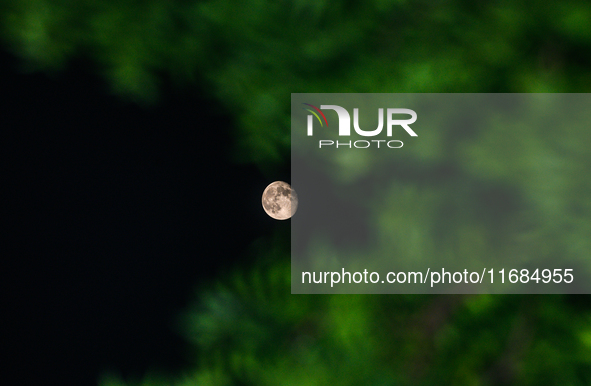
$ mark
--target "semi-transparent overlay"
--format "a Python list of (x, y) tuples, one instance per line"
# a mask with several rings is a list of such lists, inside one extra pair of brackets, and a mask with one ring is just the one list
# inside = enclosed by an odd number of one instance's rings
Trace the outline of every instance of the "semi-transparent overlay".
[(291, 184), (299, 196), (298, 211), (291, 219), (292, 293), (591, 293), (591, 96), (587, 94), (291, 94)]

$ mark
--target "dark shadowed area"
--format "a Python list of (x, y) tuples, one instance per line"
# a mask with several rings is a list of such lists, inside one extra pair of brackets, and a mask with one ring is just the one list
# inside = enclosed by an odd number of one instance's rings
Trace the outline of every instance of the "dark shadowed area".
[(17, 60), (4, 52), (1, 71), (3, 89), (7, 98), (3, 104), (2, 163), (7, 244), (9, 251), (3, 259), (8, 308), (4, 311), (14, 322), (8, 331), (9, 349), (17, 362), (29, 365), (15, 368), (24, 385), (51, 379), (51, 383), (86, 385), (95, 384), (98, 374), (107, 368), (139, 376), (153, 366), (172, 372), (188, 364), (188, 349), (173, 323), (178, 313), (186, 307), (195, 285), (208, 282), (231, 267), (256, 237), (269, 230), (273, 223), (260, 208), (260, 195), (268, 182), (254, 166), (238, 166), (231, 161), (233, 117), (199, 90), (166, 91), (158, 106), (140, 107), (133, 103), (124, 103), (109, 93), (104, 81), (89, 73), (87, 63), (73, 63), (65, 71), (51, 75), (22, 73)]

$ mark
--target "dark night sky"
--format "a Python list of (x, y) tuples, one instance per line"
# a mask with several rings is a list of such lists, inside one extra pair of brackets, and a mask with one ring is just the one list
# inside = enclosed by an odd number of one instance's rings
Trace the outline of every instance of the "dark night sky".
[(231, 162), (233, 117), (219, 105), (193, 88), (178, 92), (168, 86), (159, 104), (143, 108), (110, 94), (106, 83), (83, 63), (72, 63), (68, 69), (53, 75), (21, 73), (16, 58), (2, 53), (2, 86), (5, 98), (2, 107), (2, 174), (5, 214), (9, 229), (2, 259), (8, 327), (8, 348), (18, 366), (12, 368), (26, 384), (95, 385), (101, 370), (108, 369), (139, 376), (152, 367), (175, 372), (187, 364), (184, 341), (171, 328), (174, 318), (192, 298), (194, 286), (214, 279), (241, 259), (253, 240), (271, 233), (275, 223), (260, 209), (260, 194), (269, 181), (254, 167)]

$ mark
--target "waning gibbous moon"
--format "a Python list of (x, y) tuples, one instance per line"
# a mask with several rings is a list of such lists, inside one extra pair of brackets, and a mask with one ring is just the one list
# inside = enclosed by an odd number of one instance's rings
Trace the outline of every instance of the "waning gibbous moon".
[(262, 205), (266, 213), (271, 217), (278, 220), (283, 220), (288, 219), (294, 215), (297, 210), (298, 202), (298, 198), (296, 192), (292, 189), (290, 185), (282, 181), (275, 181), (267, 186), (262, 195)]

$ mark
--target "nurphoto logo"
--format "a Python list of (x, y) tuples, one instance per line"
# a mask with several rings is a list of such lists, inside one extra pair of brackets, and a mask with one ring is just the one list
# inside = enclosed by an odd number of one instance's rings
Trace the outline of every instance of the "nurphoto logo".
[[(320, 105), (320, 108), (304, 102), (304, 109), (313, 114), (307, 116), (307, 136), (313, 136), (314, 130), (314, 116), (323, 128), (326, 123), (328, 129), (328, 122), (322, 110), (328, 109), (333, 110), (337, 113), (339, 122), (338, 135), (341, 137), (351, 136), (351, 121), (349, 112), (343, 107), (336, 105)], [(416, 137), (418, 136), (409, 126), (417, 120), (417, 116), (416, 112), (410, 109), (402, 108), (386, 108), (386, 136), (391, 138), (393, 131), (393, 127), (398, 126), (402, 127), (410, 136)], [(378, 135), (382, 132), (384, 125), (384, 108), (378, 108), (378, 127), (374, 130), (362, 130), (359, 125), (359, 108), (353, 108), (353, 128), (358, 135), (365, 137), (374, 137)], [(385, 142), (388, 148), (402, 148), (403, 142), (399, 140), (371, 140), (345, 141), (341, 142), (336, 140), (336, 148), (342, 147), (369, 148), (374, 143), (380, 148), (380, 143)], [(319, 148), (335, 145), (335, 140), (319, 140)], [(410, 115), (410, 118), (404, 119), (399, 119), (401, 115)]]

